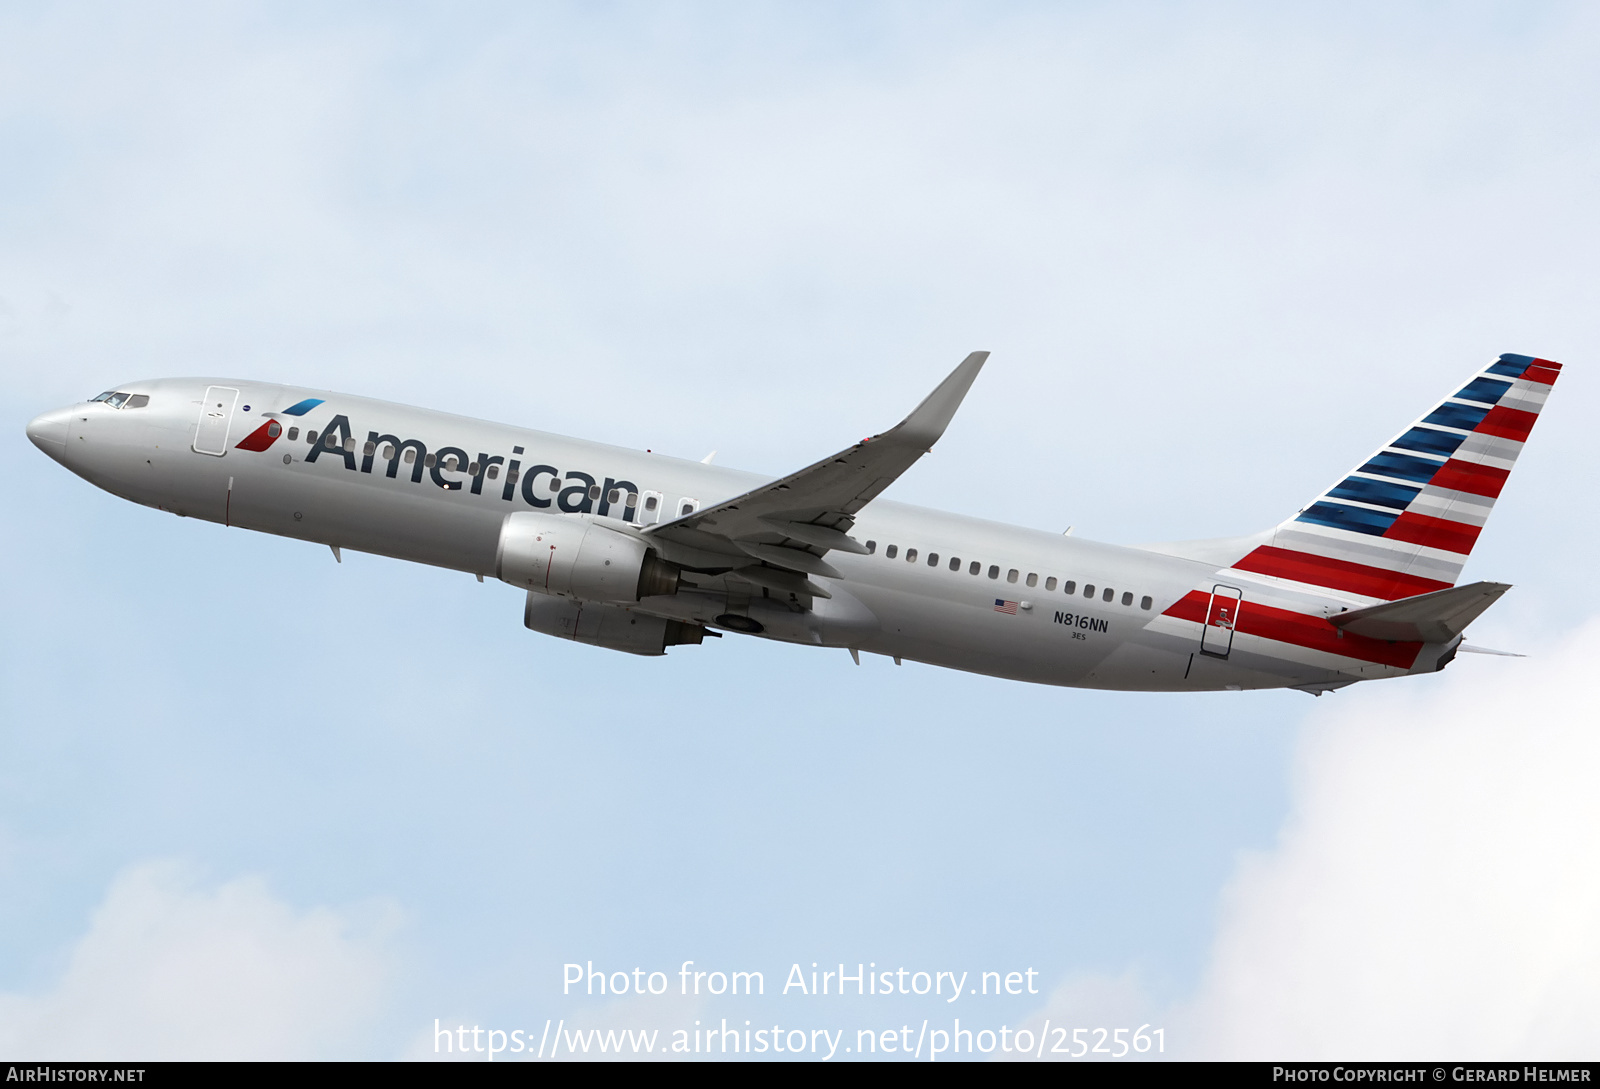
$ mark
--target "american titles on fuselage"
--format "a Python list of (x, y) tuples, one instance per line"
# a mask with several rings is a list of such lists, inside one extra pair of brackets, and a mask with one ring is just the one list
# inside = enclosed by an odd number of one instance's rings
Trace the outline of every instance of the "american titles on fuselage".
[[(639, 519), (641, 505), (648, 520), (654, 521), (660, 499), (632, 481), (575, 470), (563, 471), (549, 464), (523, 465), (524, 446), (514, 445), (509, 456), (479, 452), (474, 456), (459, 446), (447, 445), (430, 451), (422, 440), (369, 430), (359, 449), (348, 415), (336, 414), (319, 430), (307, 426), (302, 437), (307, 449), (302, 461), (313, 464), (325, 456), (340, 460), (346, 470), (371, 475), (382, 461), (384, 477), (399, 480), (403, 464), (412, 483), (422, 484), (425, 473), (434, 485), (446, 491), (460, 491), (466, 485), (470, 494), (483, 495), (486, 481), (495, 481), (500, 499), (509, 503), (519, 497), (531, 507), (573, 514), (594, 514), (633, 523)], [(1077, 580), (1038, 575), (988, 564), (987, 579), (1042, 588), (1072, 596), (1080, 592)], [(270, 419), (235, 445), (237, 449), (264, 452), (281, 436), (290, 442), (302, 441), (301, 427)], [(1058, 623), (1074, 624), (1086, 631), (1107, 631), (1106, 620), (1093, 621), (1084, 614), (1056, 614)], [(1111, 604), (1119, 598), (1115, 589), (1084, 582), (1081, 596)], [(981, 577), (986, 565), (952, 556), (947, 561), (948, 570)], [(947, 566), (939, 552), (927, 552), (924, 563), (931, 568)], [(699, 504), (693, 499), (679, 500), (678, 517), (693, 512)], [(916, 564), (920, 557), (917, 547), (904, 549), (904, 561)], [(1124, 590), (1120, 596), (1123, 607), (1133, 607), (1136, 595)], [(1151, 611), (1153, 599), (1147, 594), (1138, 599), (1140, 609)], [(895, 560), (902, 552), (892, 543), (882, 555)], [(877, 541), (866, 541), (868, 554), (877, 553)], [(293, 455), (285, 454), (285, 464), (293, 463)]]
[[(325, 457), (339, 459), (348, 471), (372, 474), (379, 459), (386, 462), (382, 475), (392, 479), (399, 478), (402, 464), (408, 467), (410, 482), (422, 484), (425, 472), (434, 485), (445, 491), (459, 491), (466, 485), (471, 495), (483, 494), (486, 481), (498, 481), (504, 466), (504, 483), (497, 486), (501, 500), (511, 502), (519, 495), (528, 505), (540, 509), (553, 507), (565, 513), (590, 513), (634, 523), (640, 508), (640, 490), (635, 482), (573, 470), (564, 471), (547, 464), (524, 465), (519, 456), (526, 454), (523, 446), (513, 446), (509, 456), (478, 452), (475, 457), (459, 446), (445, 445), (431, 451), (422, 440), (369, 430), (359, 452), (349, 417), (336, 413), (320, 431), (307, 426), (303, 437), (308, 447), (302, 461), (313, 464)], [(281, 435), (292, 443), (301, 437), (297, 424), (285, 429), (277, 419), (270, 419), (236, 445), (236, 449), (266, 451)], [(659, 501), (655, 495), (645, 497), (646, 513), (654, 514)], [(695, 504), (687, 499), (681, 513), (691, 513)], [(292, 454), (284, 454), (285, 465), (295, 460)]]

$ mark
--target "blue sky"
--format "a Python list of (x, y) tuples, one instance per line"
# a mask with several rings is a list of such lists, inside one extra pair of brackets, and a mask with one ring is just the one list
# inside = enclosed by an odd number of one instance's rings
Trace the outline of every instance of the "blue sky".
[[(1549, 965), (1594, 954), (1600, 901), (1571, 864), (1516, 872), (1572, 911), (1552, 922), (1531, 903), (1463, 905), (1456, 877), (1524, 864), (1495, 846), (1573, 835), (1568, 858), (1595, 857), (1600, 823), (1584, 789), (1504, 790), (1508, 758), (1536, 785), (1596, 763), (1579, 650), (1592, 643), (1592, 449), (1597, 153), (1596, 19), (1582, 6), (974, 5), (238, 6), (14, 6), (0, 17), (0, 443), (8, 462), (0, 556), (0, 1050), (33, 1055), (426, 1055), (434, 1017), (503, 1028), (759, 1017), (850, 1027), (931, 1015), (925, 1000), (809, 1007), (792, 997), (691, 1006), (562, 998), (561, 964), (755, 967), (774, 985), (795, 961), (1039, 971), (1042, 990), (973, 1011), (994, 1024), (1060, 1016), (1170, 1024), (1178, 1053), (1379, 1055), (1451, 1038), (1391, 1039), (1356, 1014), (1401, 979), (1458, 1028), (1481, 1016), (1528, 1028), (1491, 1046), (1506, 1056), (1593, 1054), (1593, 1031), (1538, 1015), (1549, 1002), (1600, 1013), (1596, 994)], [(526, 633), (516, 592), (461, 576), (173, 519), (103, 495), (38, 454), (21, 431), (31, 415), (136, 377), (214, 373), (327, 387), (780, 474), (894, 422), (973, 348), (995, 355), (943, 442), (893, 489), (902, 500), (1125, 543), (1248, 532), (1279, 521), (1478, 366), (1505, 350), (1559, 359), (1569, 366), (1465, 575), (1517, 584), (1471, 634), (1485, 644), (1539, 652), (1524, 664), (1464, 658), (1444, 674), (1312, 700), (1296, 693), (1148, 697), (1054, 690), (730, 637), (645, 662)], [(1320, 903), (1376, 886), (1388, 847), (1462, 867), (1304, 928), (1256, 926)], [(1453, 949), (1394, 937), (1447, 931), (1465, 925), (1527, 1007), (1509, 1011), (1446, 972)], [(1364, 948), (1370, 990), (1347, 998), (1320, 983)], [(1272, 1034), (1237, 1034), (1269, 994), (1286, 1011)], [(1372, 775), (1414, 769), (1408, 809)], [(1492, 938), (1535, 930), (1572, 938), (1547, 950)], [(1536, 682), (1542, 696), (1490, 721), (1488, 709)], [(1418, 770), (1460, 759), (1451, 787)], [(1423, 833), (1455, 814), (1448, 850)]]

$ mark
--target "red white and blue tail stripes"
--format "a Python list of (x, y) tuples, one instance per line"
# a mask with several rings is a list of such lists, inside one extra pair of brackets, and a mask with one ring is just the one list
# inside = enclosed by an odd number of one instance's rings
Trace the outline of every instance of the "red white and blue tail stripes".
[(1366, 599), (1393, 600), (1453, 586), (1561, 369), (1559, 364), (1526, 356), (1504, 354), (1291, 519), (1278, 526), (1270, 544), (1258, 547), (1233, 565), (1235, 569)]

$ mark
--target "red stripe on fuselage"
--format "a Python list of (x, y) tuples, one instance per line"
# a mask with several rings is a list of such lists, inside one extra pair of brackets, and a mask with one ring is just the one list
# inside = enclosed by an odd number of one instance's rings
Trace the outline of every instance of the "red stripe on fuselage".
[(1490, 498), (1498, 498), (1509, 476), (1508, 470), (1453, 458), (1440, 468), (1429, 482), (1431, 486), (1465, 492)]
[(1521, 442), (1525, 441), (1538, 417), (1535, 413), (1499, 406), (1492, 408), (1475, 429), (1475, 433), (1489, 435)]
[(1466, 555), (1470, 553), (1478, 535), (1481, 531), (1481, 527), (1406, 511), (1397, 519), (1384, 534), (1385, 539), (1397, 540)]
[(1343, 560), (1270, 546), (1261, 546), (1231, 566), (1237, 569), (1386, 600), (1391, 600), (1448, 588), (1453, 584)]
[[(1407, 669), (1411, 668), (1423, 644), (1416, 642), (1390, 642), (1344, 632), (1324, 618), (1281, 609), (1245, 599), (1240, 605), (1235, 625), (1236, 632), (1349, 658)], [(1194, 590), (1171, 607), (1162, 615), (1204, 624), (1210, 596), (1203, 591)]]

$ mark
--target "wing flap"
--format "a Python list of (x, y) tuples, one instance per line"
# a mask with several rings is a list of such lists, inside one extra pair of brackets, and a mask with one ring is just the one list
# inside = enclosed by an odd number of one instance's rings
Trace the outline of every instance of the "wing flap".
[(836, 579), (844, 577), (839, 571), (811, 552), (797, 549), (740, 540), (735, 543), (748, 555), (783, 568)]
[(790, 594), (798, 597), (808, 595), (827, 599), (832, 597), (831, 592), (798, 574), (769, 567), (751, 566), (732, 571), (732, 576), (783, 594)]
[[(869, 553), (866, 547), (848, 535), (828, 526), (807, 522), (800, 522), (778, 516), (764, 516), (760, 520), (785, 538), (795, 540), (827, 550), (835, 550), (864, 555)], [(838, 521), (846, 517), (840, 513)]]

